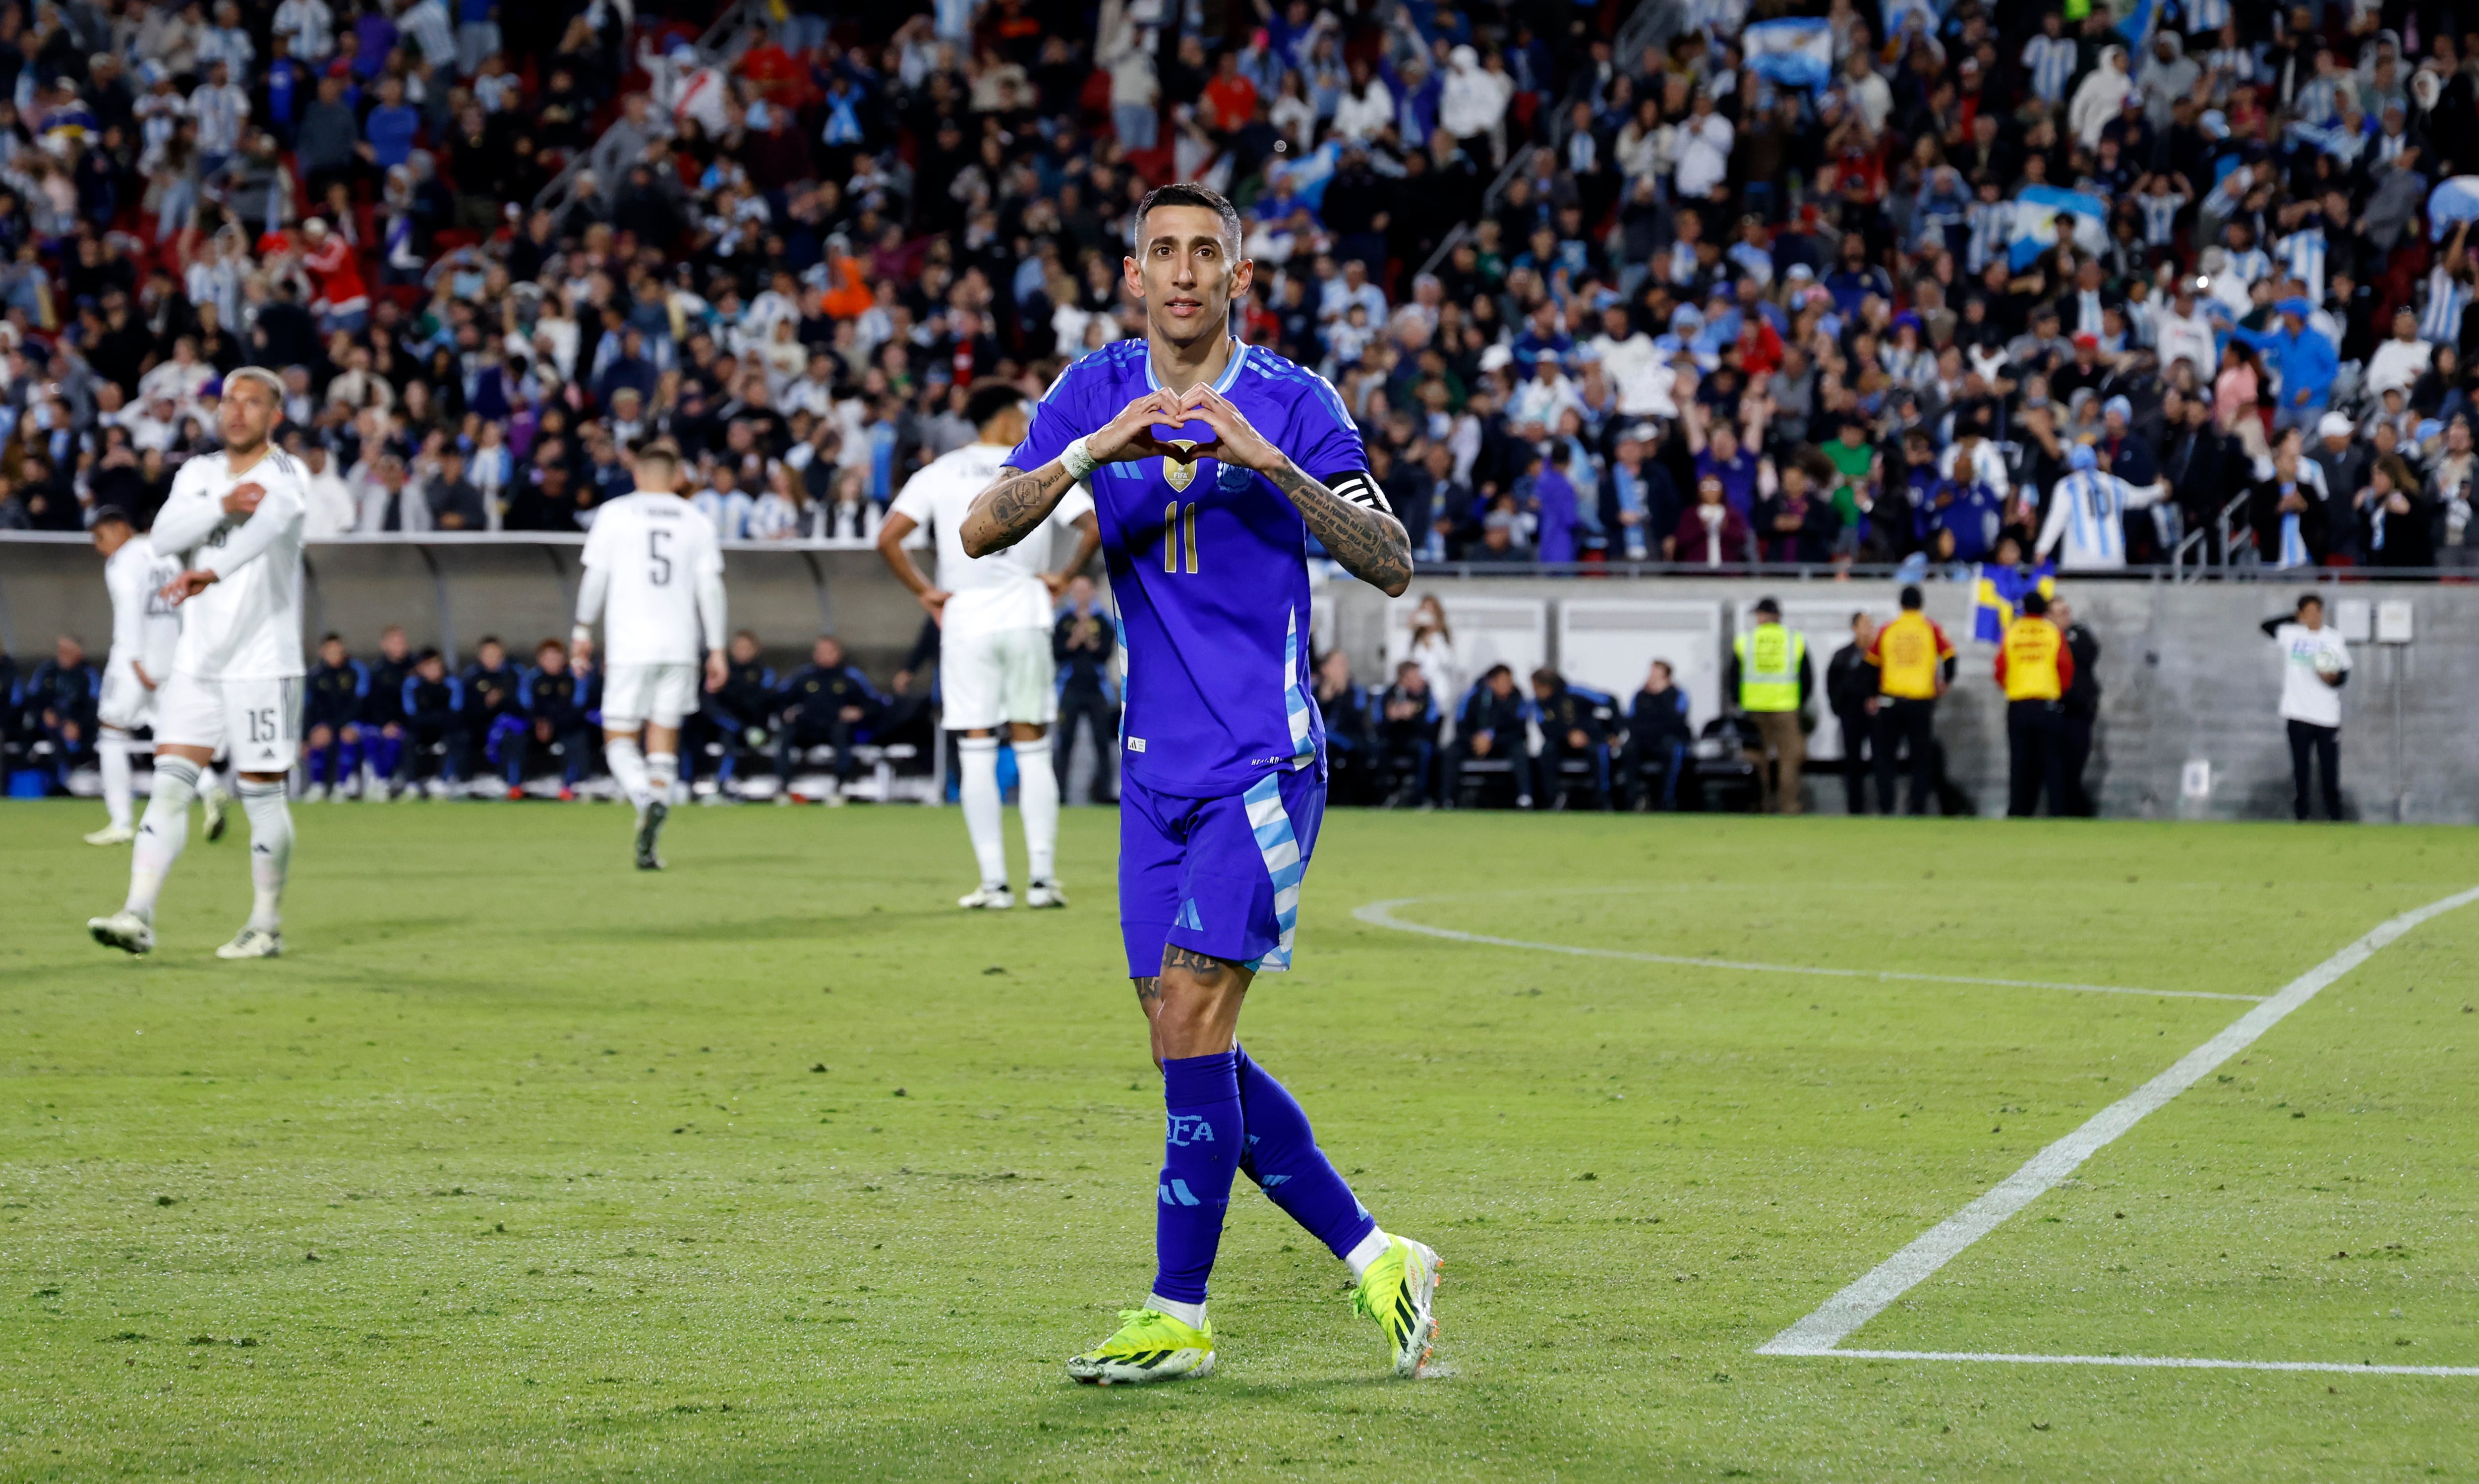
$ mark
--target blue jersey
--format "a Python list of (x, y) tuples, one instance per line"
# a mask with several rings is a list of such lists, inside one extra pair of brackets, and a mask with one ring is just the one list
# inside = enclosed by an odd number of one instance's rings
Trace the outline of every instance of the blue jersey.
[[(1122, 725), (1123, 771), (1153, 791), (1194, 798), (1237, 792), (1276, 771), (1308, 768), (1321, 760), (1324, 725), (1311, 695), (1308, 531), (1296, 506), (1264, 475), (1207, 457), (1185, 466), (1159, 458), (1103, 465), (1089, 479), (1122, 638), (1127, 680)], [(1311, 476), (1327, 484), (1368, 465), (1360, 435), (1333, 387), (1321, 377), (1260, 346), (1237, 346), (1215, 387), (1258, 431)], [(1128, 339), (1089, 354), (1064, 371), (1037, 405), (1027, 438), (1007, 464), (1030, 471), (1056, 460), (1073, 440), (1103, 428), (1132, 401), (1159, 388), (1145, 340)], [(1211, 441), (1212, 429), (1190, 421), (1179, 436)]]

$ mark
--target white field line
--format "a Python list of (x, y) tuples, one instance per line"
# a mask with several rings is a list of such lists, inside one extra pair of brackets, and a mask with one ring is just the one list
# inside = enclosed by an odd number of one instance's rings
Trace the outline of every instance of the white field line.
[(2255, 1361), (2180, 1357), (2061, 1355), (1971, 1352), (1855, 1349), (1784, 1352), (1766, 1348), (1758, 1353), (1824, 1354), (1837, 1358), (2146, 1368), (2263, 1371), (2454, 1377), (2479, 1377), (2479, 1367), (2379, 1365), (2332, 1362)]
[(1418, 897), (1372, 902), (1353, 910), (1355, 919), (1374, 926), (1459, 942), (1576, 956), (1708, 968), (1878, 981), (1923, 982), (2124, 994), (2262, 1002), (2262, 996), (2186, 991), (2160, 991), (2120, 986), (1775, 964), (1615, 950), (1503, 938), (1404, 920), (1393, 917), (1393, 910), (1434, 899)]
[[(2431, 918), (2479, 900), (2479, 888), (2469, 889), (2392, 918), (2289, 983), (2164, 1071), (2036, 1154), (2011, 1176), (1918, 1238), (1761, 1346), (1756, 1353), (1781, 1357), (1865, 1354), (1835, 1349), (1838, 1344), (1990, 1231), (2070, 1175), (2087, 1159), (2250, 1044), (2287, 1016), (2379, 950)], [(2000, 1359), (2030, 1363), (2240, 1366), (2247, 1369), (2314, 1369), (2305, 1364), (2151, 1361), (2087, 1357), (1975, 1356), (1956, 1353), (1955, 1359)], [(2335, 1370), (2432, 1373), (2427, 1369), (2333, 1366)], [(1888, 1357), (1930, 1356), (1932, 1352), (1880, 1352)], [(2441, 1370), (2433, 1373), (2463, 1374), (2463, 1370)]]

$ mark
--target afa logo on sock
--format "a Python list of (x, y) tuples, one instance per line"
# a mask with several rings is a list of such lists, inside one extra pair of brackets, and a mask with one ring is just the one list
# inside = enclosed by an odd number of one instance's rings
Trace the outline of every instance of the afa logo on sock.
[(1185, 1146), (1199, 1144), (1215, 1142), (1209, 1122), (1204, 1117), (1172, 1113), (1167, 1116), (1167, 1143), (1174, 1146)]

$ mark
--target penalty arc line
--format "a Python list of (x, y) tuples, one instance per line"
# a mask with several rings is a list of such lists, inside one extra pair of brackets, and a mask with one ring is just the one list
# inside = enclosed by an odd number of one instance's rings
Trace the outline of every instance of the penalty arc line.
[(1987, 1355), (1959, 1352), (1860, 1351), (1836, 1349), (1838, 1344), (2041, 1195), (2062, 1182), (2094, 1154), (2206, 1076), (2385, 946), (2435, 917), (2479, 900), (2479, 886), (2391, 918), (2306, 972), (2147, 1083), (2036, 1154), (2008, 1178), (1918, 1238), (1755, 1350), (1765, 1356), (1946, 1359), (2095, 1365), (2190, 1366), (2213, 1369), (2351, 1371), (2415, 1374), (2479, 1374), (2479, 1368), (2402, 1368), (2307, 1363), (2195, 1361), (2160, 1357)]
[(1718, 969), (1878, 981), (1905, 981), (2153, 996), (2262, 1002), (2262, 996), (2190, 991), (2161, 991), (2121, 986), (1776, 964), (1607, 949), (1510, 939), (1404, 920), (1393, 916), (1393, 909), (1417, 905), (1428, 899), (1416, 897), (1372, 902), (1353, 910), (1354, 918), (1369, 925), (1458, 942), (1575, 956)]

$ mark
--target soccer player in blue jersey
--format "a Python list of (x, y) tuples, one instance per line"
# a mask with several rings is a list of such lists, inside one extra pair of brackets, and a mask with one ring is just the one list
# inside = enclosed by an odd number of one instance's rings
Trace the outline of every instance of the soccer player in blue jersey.
[(1139, 1383), (1209, 1374), (1215, 1361), (1206, 1293), (1235, 1175), (1240, 1173), (1353, 1269), (1356, 1308), (1383, 1328), (1397, 1374), (1416, 1375), (1431, 1349), (1439, 1259), (1426, 1245), (1382, 1232), (1319, 1149), (1300, 1106), (1236, 1041), (1242, 997), (1257, 972), (1289, 968), (1302, 875), (1316, 842), (1326, 792), (1322, 722), (1310, 697), (1308, 537), (1356, 576), (1395, 596), (1412, 575), (1410, 541), (1379, 491), (1354, 423), (1325, 380), (1231, 334), (1231, 307), (1252, 285), (1238, 213), (1220, 194), (1189, 184), (1161, 187), (1140, 203), (1123, 277), (1147, 309), (1148, 337), (1107, 345), (1068, 367), (1037, 405), (1029, 432), (961, 523), (966, 552), (978, 558), (1035, 532), (1073, 485), (1090, 486), (1126, 651), (1120, 900), (1128, 966), (1163, 1075), (1167, 1115), (1164, 1157), (1157, 1187), (1157, 1276), (1150, 1295), (1109, 1339), (1067, 1363), (1079, 1382)]

